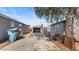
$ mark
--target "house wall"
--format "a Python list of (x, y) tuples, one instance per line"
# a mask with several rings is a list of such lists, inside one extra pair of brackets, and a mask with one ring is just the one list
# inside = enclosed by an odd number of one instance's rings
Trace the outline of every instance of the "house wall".
[(7, 36), (7, 31), (10, 27), (11, 25), (10, 22), (11, 24), (10, 20), (6, 20), (6, 18), (0, 17), (0, 40), (2, 40), (6, 38)]
[[(12, 19), (3, 18), (5, 17), (0, 17), (0, 40), (4, 40), (2, 39), (6, 40), (4, 39), (8, 38), (7, 30), (11, 28), (11, 27), (18, 28), (19, 28), (19, 24), (21, 23), (14, 21), (10, 20)], [(25, 28), (22, 26), (23, 27), (22, 30)]]
[(22, 25), (22, 28), (23, 34), (26, 30), (26, 26), (24, 25)]
[(10, 20), (11, 23), (11, 27), (15, 28), (19, 28), (19, 22), (17, 22)]
[(26, 28), (27, 26), (17, 21), (15, 21), (11, 19), (1, 16), (0, 17), (0, 42), (3, 40), (7, 40), (8, 37), (7, 30), (13, 27), (16, 28), (20, 28), (19, 24), (23, 25), (21, 26), (22, 32), (26, 31)]
[(26, 28), (28, 28), (29, 27), (25, 25), (24, 26), (24, 33), (26, 33), (26, 31), (30, 30)]
[(24, 24), (20, 23), (19, 26), (19, 30), (22, 32), (20, 32), (22, 37), (23, 33), (25, 33), (29, 30), (27, 28), (28, 26)]
[(19, 23), (17, 22), (16, 21), (14, 26), (15, 28), (19, 28)]
[[(27, 27), (27, 26), (19, 22), (11, 21), (11, 23), (13, 26), (12, 26), (13, 28), (17, 28), (22, 31), (21, 32), (25, 32)], [(12, 24), (12, 23), (14, 23)], [(14, 25), (13, 24), (14, 24)]]
[(24, 29), (24, 28), (23, 24), (19, 24), (19, 29), (22, 33)]
[(22, 26), (22, 30), (24, 34), (25, 33), (29, 32), (30, 28), (30, 26), (28, 25), (23, 24)]

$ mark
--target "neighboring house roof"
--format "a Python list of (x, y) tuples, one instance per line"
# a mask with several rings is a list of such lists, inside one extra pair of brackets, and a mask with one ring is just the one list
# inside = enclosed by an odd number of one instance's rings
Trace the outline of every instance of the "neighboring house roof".
[(6, 20), (11, 20), (22, 24), (27, 25), (23, 23), (22, 22), (18, 21), (17, 20), (5, 15), (1, 13), (0, 12), (0, 17), (3, 17), (8, 19)]
[(50, 25), (50, 26), (63, 22), (67, 21), (66, 20), (62, 20), (62, 21), (57, 22)]

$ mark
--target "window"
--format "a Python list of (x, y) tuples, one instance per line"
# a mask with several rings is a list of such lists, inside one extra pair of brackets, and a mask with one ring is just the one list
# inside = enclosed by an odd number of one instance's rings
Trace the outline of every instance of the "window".
[(19, 24), (19, 27), (23, 26), (21, 25), (23, 24)]
[(14, 27), (15, 24), (14, 21), (11, 21), (11, 27)]

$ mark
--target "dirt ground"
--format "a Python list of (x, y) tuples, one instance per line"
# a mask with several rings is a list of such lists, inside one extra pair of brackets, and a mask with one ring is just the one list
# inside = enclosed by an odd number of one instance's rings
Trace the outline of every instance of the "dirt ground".
[(27, 34), (24, 35), (25, 38), (18, 40), (10, 44), (9, 44), (1, 49), (0, 50), (3, 51), (69, 51), (69, 49), (67, 48), (62, 44), (58, 42), (53, 41), (53, 42), (47, 40), (49, 39), (42, 34), (37, 35), (32, 33), (28, 33), (30, 34), (25, 35)]

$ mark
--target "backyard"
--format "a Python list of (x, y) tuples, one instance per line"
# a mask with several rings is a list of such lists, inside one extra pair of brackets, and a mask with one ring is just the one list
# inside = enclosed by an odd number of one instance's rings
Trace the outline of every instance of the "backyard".
[(10, 44), (11, 43), (7, 42), (9, 44), (1, 49), (0, 50), (3, 51), (67, 51), (71, 50), (69, 49), (59, 42), (55, 41), (51, 41), (53, 42), (47, 40), (49, 39), (45, 36), (43, 35), (45, 34), (39, 34), (43, 36), (40, 36), (40, 38), (36, 38), (38, 37), (33, 33), (32, 32), (24, 35), (26, 37), (23, 39), (21, 39), (17, 41)]

